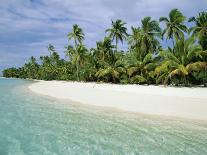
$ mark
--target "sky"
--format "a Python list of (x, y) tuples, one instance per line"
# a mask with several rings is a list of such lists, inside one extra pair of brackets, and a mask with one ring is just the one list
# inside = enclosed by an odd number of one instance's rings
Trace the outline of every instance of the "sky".
[(63, 59), (64, 57), (64, 46), (68, 44), (67, 34), (71, 31), (72, 25), (77, 24), (83, 29), (86, 38), (84, 42), (88, 48), (94, 47), (97, 41), (101, 40), (105, 35), (105, 29), (109, 28), (112, 20), (121, 19), (127, 23), (127, 27), (129, 30), (131, 26), (139, 26), (142, 18), (146, 16), (150, 16), (154, 19), (158, 20), (160, 16), (168, 16), (169, 11), (174, 8), (178, 8), (183, 12), (185, 16), (189, 17), (197, 15), (198, 12), (207, 11), (207, 0), (0, 0), (0, 72), (5, 68), (14, 66), (17, 67), (23, 65), (32, 55), (37, 57), (48, 54), (47, 47), (50, 43), (54, 45)]

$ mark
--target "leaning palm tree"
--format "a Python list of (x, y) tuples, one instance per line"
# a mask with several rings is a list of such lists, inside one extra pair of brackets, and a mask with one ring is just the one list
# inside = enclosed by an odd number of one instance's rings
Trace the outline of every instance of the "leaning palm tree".
[(199, 13), (197, 17), (191, 17), (189, 20), (189, 22), (194, 22), (196, 25), (189, 30), (194, 32), (193, 33), (193, 34), (198, 36), (199, 38), (199, 42), (205, 51), (206, 49), (207, 51), (207, 12), (202, 12), (200, 13)]
[(114, 21), (116, 22), (112, 21), (112, 27), (106, 30), (106, 32), (109, 32), (109, 37), (112, 38), (113, 42), (115, 39), (116, 45), (116, 53), (118, 50), (118, 43), (119, 39), (123, 44), (123, 40), (126, 39), (127, 35), (128, 36), (127, 32), (127, 28), (125, 26), (126, 22), (125, 24), (122, 20), (118, 19), (119, 20)]
[(165, 22), (166, 25), (165, 30), (164, 28), (162, 35), (164, 36), (165, 34), (167, 39), (172, 39), (173, 46), (174, 48), (175, 44), (174, 39), (177, 38), (181, 38), (181, 37), (185, 31), (186, 32), (187, 32), (187, 28), (184, 24), (184, 22), (186, 18), (178, 9), (174, 9), (170, 11), (169, 16), (170, 17), (160, 17), (159, 21), (161, 22)]
[(71, 41), (69, 40), (74, 40), (74, 44), (77, 49), (78, 44), (82, 44), (82, 42), (84, 39), (84, 34), (82, 29), (76, 24), (74, 26), (73, 24), (72, 32), (68, 33), (68, 40)]
[(193, 72), (198, 72), (206, 69), (207, 67), (207, 63), (204, 57), (207, 53), (201, 49), (203, 48), (199, 45), (195, 44), (196, 43), (196, 39), (195, 37), (191, 37), (185, 40), (184, 35), (180, 40), (176, 39), (176, 44), (174, 50), (170, 48), (166, 51), (162, 51), (158, 54), (163, 58), (163, 60), (160, 66), (158, 66), (155, 70), (156, 75), (157, 73), (157, 83), (160, 83), (161, 81), (166, 84), (171, 79), (176, 76), (175, 80), (180, 78), (183, 83), (187, 85), (187, 79), (186, 81), (187, 76)]

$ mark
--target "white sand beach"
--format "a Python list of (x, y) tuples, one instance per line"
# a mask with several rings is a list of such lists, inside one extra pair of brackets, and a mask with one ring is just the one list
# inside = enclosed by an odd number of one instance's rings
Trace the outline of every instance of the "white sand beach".
[(54, 81), (39, 81), (29, 86), (29, 89), (33, 92), (61, 99), (69, 99), (78, 102), (98, 106), (111, 107), (119, 109), (128, 111), (154, 115), (160, 115), (177, 117), (189, 119), (203, 120), (206, 121), (207, 119), (207, 88), (181, 88), (158, 86), (151, 86), (129, 85), (102, 84), (90, 83), (72, 82)]

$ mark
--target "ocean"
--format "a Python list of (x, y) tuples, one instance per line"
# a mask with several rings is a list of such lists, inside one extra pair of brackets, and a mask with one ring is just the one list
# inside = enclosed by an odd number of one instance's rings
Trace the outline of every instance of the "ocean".
[(175, 154), (176, 155), (207, 155), (207, 125), (203, 122), (196, 122), (194, 121), (143, 115), (129, 112), (121, 111), (115, 109), (91, 106), (67, 100), (61, 100), (33, 93), (27, 87), (35, 81), (12, 79), (8, 79), (0, 78), (0, 155), (74, 155), (83, 155), (88, 154), (99, 155), (103, 154), (108, 155), (112, 154), (117, 155), (136, 155), (140, 154), (149, 155)]

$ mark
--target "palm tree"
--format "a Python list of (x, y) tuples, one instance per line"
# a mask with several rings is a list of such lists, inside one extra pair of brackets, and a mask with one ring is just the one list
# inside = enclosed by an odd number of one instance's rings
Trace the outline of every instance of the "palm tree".
[(138, 27), (138, 28), (132, 26), (131, 28), (132, 32), (132, 34), (129, 34), (128, 39), (128, 43), (131, 49), (135, 48), (139, 48), (140, 46), (140, 41), (141, 37), (140, 39), (141, 33), (141, 28)]
[(77, 80), (80, 80), (79, 73), (79, 68), (83, 63), (84, 58), (85, 60), (85, 55), (87, 50), (82, 43), (84, 39), (84, 34), (82, 29), (76, 24), (74, 26), (73, 24), (72, 32), (68, 33), (68, 40), (72, 40), (73, 38), (75, 47), (74, 49), (71, 45), (70, 47), (70, 45), (66, 47), (66, 54), (69, 58), (71, 61), (72, 65), (75, 65), (76, 69), (76, 72)]
[(161, 30), (157, 21), (151, 19), (151, 17), (145, 17), (142, 21), (142, 23), (141, 28), (137, 27), (139, 28), (132, 27), (132, 33), (128, 38), (128, 42), (130, 46), (130, 53), (128, 54), (126, 66), (127, 68), (127, 74), (130, 82), (133, 83), (150, 83), (153, 75), (153, 69), (156, 67), (155, 62), (155, 56), (154, 56), (156, 51), (159, 46), (159, 43), (158, 38), (160, 37), (161, 31)]
[(38, 79), (38, 74), (39, 66), (35, 57), (32, 56), (30, 59), (28, 65), (29, 63), (30, 73), (30, 78), (37, 79)]
[(140, 26), (142, 27), (131, 31), (135, 31), (136, 31), (136, 37), (134, 34), (134, 40), (137, 40), (139, 44), (138, 44), (140, 49), (141, 49), (145, 56), (147, 52), (155, 52), (158, 46), (159, 46), (159, 42), (157, 38), (158, 37), (160, 37), (161, 32), (161, 28), (159, 27), (159, 23), (156, 21), (151, 19), (151, 17), (145, 17), (145, 18), (141, 20), (142, 25)]
[(120, 78), (122, 74), (126, 72), (124, 67), (123, 60), (124, 59), (121, 59), (119, 54), (118, 53), (115, 55), (116, 61), (115, 59), (115, 63), (109, 64), (105, 64), (105, 66), (104, 67), (99, 69), (96, 73), (95, 76), (99, 79), (103, 79), (107, 82), (110, 82), (111, 81), (115, 83), (120, 81)]
[(199, 13), (197, 17), (191, 17), (189, 20), (189, 22), (194, 22), (196, 25), (189, 30), (194, 32), (193, 33), (193, 34), (198, 36), (199, 38), (199, 42), (205, 51), (206, 49), (207, 51), (207, 12), (202, 12), (200, 13)]
[(207, 65), (207, 63), (203, 58), (203, 57), (206, 53), (207, 52), (203, 51), (201, 46), (195, 44), (196, 40), (195, 37), (191, 37), (185, 40), (184, 35), (180, 40), (176, 39), (176, 44), (174, 50), (170, 48), (166, 51), (162, 51), (158, 54), (163, 58), (163, 61), (160, 66), (159, 66), (155, 69), (155, 73), (158, 75), (157, 79), (157, 83), (161, 82), (159, 81), (164, 81), (165, 84), (171, 79), (175, 76), (177, 80), (180, 77), (183, 83), (187, 85), (186, 77), (190, 75), (189, 74), (195, 71), (197, 72), (206, 69)]
[(64, 51), (67, 58), (68, 56), (68, 60), (69, 62), (71, 58), (71, 54), (75, 51), (74, 50), (73, 46), (69, 45), (64, 47), (66, 48), (65, 49), (67, 50)]
[(40, 79), (47, 80), (52, 80), (52, 76), (54, 76), (50, 74), (52, 73), (51, 61), (49, 56), (40, 56), (41, 64), (40, 71), (39, 69)]
[(75, 51), (73, 48), (70, 48), (71, 51), (69, 51), (70, 55), (70, 57), (72, 65), (75, 65), (76, 69), (76, 74), (78, 82), (80, 80), (79, 73), (79, 68), (82, 67), (87, 57), (87, 50), (84, 45), (78, 45)]
[(76, 24), (74, 26), (73, 24), (72, 32), (68, 33), (68, 40), (71, 41), (69, 40), (74, 40), (74, 43), (76, 49), (78, 45), (78, 44), (82, 44), (82, 42), (84, 39), (84, 34), (82, 29)]
[(49, 44), (48, 47), (47, 47), (50, 54), (50, 57), (54, 51), (55, 53), (55, 47), (51, 44)]
[(187, 28), (184, 24), (184, 22), (186, 18), (178, 9), (174, 9), (170, 11), (169, 16), (170, 17), (162, 17), (158, 20), (161, 22), (165, 22), (166, 25), (165, 29), (164, 29), (162, 34), (163, 36), (166, 35), (167, 39), (172, 39), (173, 47), (175, 46), (174, 39), (177, 38), (181, 38), (184, 32), (187, 32)]
[(145, 55), (140, 55), (143, 53), (135, 51), (131, 51), (128, 56), (126, 60), (127, 76), (128, 74), (129, 82), (132, 83), (140, 83), (138, 84), (145, 83), (151, 83), (153, 82), (152, 79), (154, 75), (153, 72), (157, 65), (156, 64), (156, 57), (151, 53), (149, 53)]
[(92, 54), (96, 62), (96, 63), (100, 65), (100, 67), (103, 67), (105, 63), (110, 63), (114, 60), (112, 60), (113, 56), (112, 56), (114, 45), (112, 45), (111, 39), (109, 37), (105, 37), (103, 41), (100, 41), (96, 43), (96, 48), (91, 49)]
[[(48, 45), (49, 56), (41, 56), (39, 61), (33, 57), (20, 68), (8, 68), (3, 71), (3, 75), (7, 77), (28, 78), (35, 78), (46, 80), (70, 80), (97, 81), (101, 80), (115, 83), (119, 82), (123, 83), (142, 84), (158, 84), (162, 83), (167, 84), (202, 84), (207, 85), (207, 13), (206, 11), (199, 13), (197, 17), (193, 17), (189, 19), (189, 22), (193, 22), (196, 24), (188, 31), (184, 23), (185, 21), (185, 17), (178, 9), (174, 9), (169, 12), (169, 17), (161, 17), (159, 21), (165, 23), (165, 30), (162, 32), (158, 21), (154, 20), (150, 17), (142, 18), (140, 27), (131, 27), (131, 34), (127, 35), (126, 23), (119, 19), (111, 22), (111, 28), (106, 30), (107, 35), (103, 40), (96, 42), (96, 47), (91, 49), (88, 51), (83, 42), (85, 36), (82, 29), (77, 24), (73, 25), (71, 32), (68, 35), (69, 44), (65, 48), (65, 53), (68, 60), (62, 59), (52, 44)], [(167, 49), (163, 49), (160, 41), (164, 38), (172, 40), (172, 47), (168, 47)], [(126, 38), (129, 45), (127, 51), (118, 50), (119, 42), (123, 43)]]
[(114, 21), (116, 22), (112, 21), (112, 27), (106, 30), (106, 32), (109, 32), (109, 37), (113, 39), (111, 40), (114, 41), (115, 39), (116, 45), (116, 53), (118, 50), (118, 43), (119, 39), (123, 44), (123, 40), (126, 39), (127, 35), (128, 36), (127, 32), (127, 28), (125, 26), (126, 22), (125, 24), (122, 20), (118, 19), (119, 20)]

